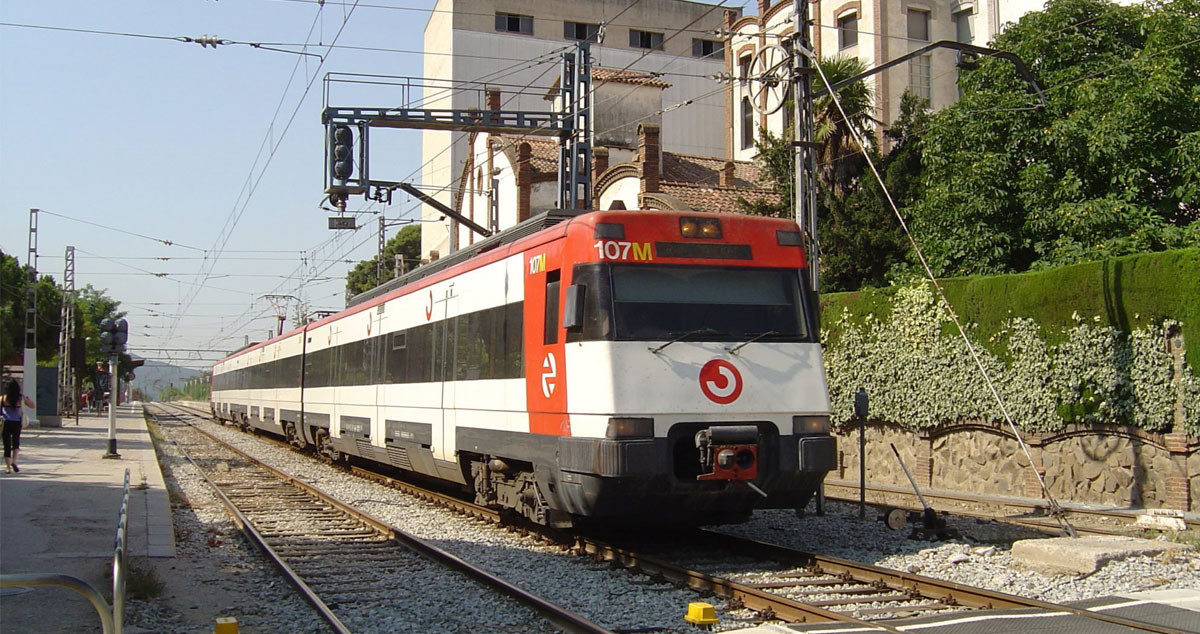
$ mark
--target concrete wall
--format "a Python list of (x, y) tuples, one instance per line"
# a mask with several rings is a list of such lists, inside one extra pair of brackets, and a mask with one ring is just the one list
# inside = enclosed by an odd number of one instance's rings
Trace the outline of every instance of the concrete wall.
[[(1070, 426), (1061, 432), (1028, 434), (1024, 437), (1053, 497), (1058, 501), (1123, 508), (1163, 508), (1200, 512), (1200, 439), (1182, 434), (1159, 434), (1128, 427), (1100, 427)], [(1041, 498), (1040, 488), (1023, 451), (1005, 427), (993, 424), (960, 424), (917, 433), (889, 423), (871, 422), (866, 427), (867, 482), (909, 487), (908, 483), (889, 445), (893, 443), (921, 488), (998, 496)], [(849, 482), (857, 487), (859, 463), (858, 428), (838, 430), (839, 468), (828, 476), (831, 482)]]

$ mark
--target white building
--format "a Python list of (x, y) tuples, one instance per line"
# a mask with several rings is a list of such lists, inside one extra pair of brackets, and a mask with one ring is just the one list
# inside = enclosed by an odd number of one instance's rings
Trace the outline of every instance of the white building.
[[(1015, 22), (1026, 13), (1044, 8), (1042, 0), (809, 0), (809, 10), (813, 25), (814, 51), (821, 57), (856, 56), (870, 69), (939, 40), (950, 40), (986, 47), (1007, 22)], [(901, 96), (908, 89), (927, 99), (934, 110), (953, 104), (958, 99), (957, 51), (939, 48), (867, 79), (875, 101), (874, 117), (886, 128), (898, 116)], [(752, 72), (751, 63), (760, 48), (780, 42), (779, 36), (793, 33), (793, 1), (786, 0), (772, 4), (769, 0), (759, 0), (759, 15), (742, 17), (727, 25), (733, 32), (726, 49), (727, 72), (739, 79)], [(758, 114), (750, 104), (756, 92), (748, 81), (735, 81), (729, 95), (729, 108), (733, 114), (728, 157), (737, 160), (749, 160), (757, 153), (753, 141), (763, 127), (779, 135), (792, 113)], [(814, 87), (820, 87), (820, 78), (814, 78)]]
[[(649, 74), (593, 67), (594, 96), (601, 102), (611, 95), (629, 96), (617, 107), (598, 111), (591, 124), (597, 129), (592, 166), (592, 209), (662, 209), (713, 212), (738, 212), (738, 198), (775, 200), (777, 196), (762, 184), (761, 170), (754, 163), (669, 151), (661, 145), (663, 95), (671, 84)], [(538, 210), (556, 206), (559, 146), (555, 138), (473, 132), (467, 135), (469, 148), (455, 192), (456, 211), (483, 227), (510, 227), (529, 218)], [(467, 226), (459, 225), (457, 243), (461, 248), (480, 239)], [(493, 92), (488, 99), (495, 105), (500, 96)], [(635, 126), (623, 125), (626, 121), (638, 121)], [(557, 97), (554, 90), (547, 97)]]
[[(424, 33), (424, 75), (427, 79), (477, 83), (477, 88), (499, 85), (503, 110), (547, 111), (554, 106), (540, 93), (513, 94), (526, 85), (549, 87), (558, 76), (558, 63), (532, 65), (521, 61), (540, 57), (582, 39), (596, 40), (603, 24), (603, 42), (592, 46), (594, 64), (614, 69), (632, 69), (658, 74), (669, 83), (662, 94), (665, 107), (693, 99), (693, 103), (662, 115), (664, 149), (695, 155), (718, 157), (726, 156), (726, 100), (722, 86), (709, 78), (725, 69), (723, 42), (712, 32), (722, 26), (724, 10), (715, 5), (681, 0), (643, 0), (633, 5), (627, 0), (557, 1), (537, 0), (437, 0)], [(422, 185), (441, 202), (453, 207), (467, 158), (467, 133), (436, 130), (422, 130)], [(426, 95), (426, 108), (483, 108), (482, 92), (449, 91)], [(441, 223), (425, 223), (422, 232), (422, 255), (428, 257), (433, 250), (445, 255), (452, 250), (451, 235)], [(626, 97), (619, 96), (607, 100), (595, 99), (593, 105), (597, 113), (621, 108)], [(627, 121), (622, 129), (595, 129), (596, 135), (635, 135), (638, 121)], [(422, 212), (426, 220), (441, 216), (427, 205)], [(496, 180), (515, 179), (515, 175), (491, 174)]]

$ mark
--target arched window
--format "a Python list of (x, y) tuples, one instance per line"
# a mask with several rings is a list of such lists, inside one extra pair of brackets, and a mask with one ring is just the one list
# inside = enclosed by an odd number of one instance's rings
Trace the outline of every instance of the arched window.
[(748, 97), (743, 97), (741, 101), (741, 149), (748, 149), (754, 147), (754, 134), (753, 111), (750, 101)]

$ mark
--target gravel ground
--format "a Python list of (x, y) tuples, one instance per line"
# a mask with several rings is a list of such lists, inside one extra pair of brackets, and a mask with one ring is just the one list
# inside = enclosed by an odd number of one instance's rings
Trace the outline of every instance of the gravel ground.
[[(697, 594), (568, 554), (555, 547), (453, 513), (342, 472), (230, 428), (209, 424), (222, 438), (280, 470), (305, 474), (307, 483), (460, 556), (611, 629), (663, 628), (665, 632), (695, 632), (700, 630), (683, 621), (688, 602), (700, 600)], [(750, 523), (720, 528), (726, 532), (830, 555), (1049, 601), (1068, 601), (1152, 589), (1200, 589), (1200, 554), (1191, 553), (1160, 558), (1139, 557), (1108, 564), (1092, 575), (1051, 577), (1015, 568), (1010, 553), (1011, 541), (1037, 534), (999, 524), (962, 520), (955, 524), (964, 538), (944, 543), (914, 542), (871, 518), (860, 523), (854, 506), (831, 504), (825, 517), (797, 517), (792, 511), (759, 511)], [(204, 570), (235, 573), (202, 575), (204, 586), (229, 586), (223, 614), (238, 616), (242, 632), (323, 632), (308, 607), (290, 596), (290, 589), (241, 541), (221, 508), (212, 506), (188, 469), (173, 468), (170, 475), (196, 509), (176, 508), (176, 537), (214, 535), (221, 544), (213, 548), (205, 539), (181, 541), (179, 566), (201, 566)], [(441, 592), (435, 599), (445, 601), (444, 615), (434, 623), (391, 623), (384, 631), (453, 631), (465, 624), (478, 624), (492, 631), (526, 632), (541, 626), (532, 623), (518, 624), (498, 614), (496, 605), (478, 605)], [(204, 629), (188, 627), (189, 596), (181, 589), (167, 601), (130, 605), (128, 621), (149, 631), (212, 632), (210, 619)], [(753, 625), (753, 615), (744, 610), (724, 611), (723, 601), (708, 599), (718, 606), (719, 631)]]

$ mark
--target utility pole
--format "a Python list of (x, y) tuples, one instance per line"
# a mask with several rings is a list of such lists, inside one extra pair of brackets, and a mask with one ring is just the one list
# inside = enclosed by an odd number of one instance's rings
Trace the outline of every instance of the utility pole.
[(791, 56), (791, 84), (793, 88), (795, 138), (794, 147), (795, 171), (794, 202), (796, 221), (807, 242), (805, 251), (811, 287), (813, 292), (819, 291), (819, 276), (816, 189), (814, 181), (817, 145), (814, 139), (814, 123), (812, 78), (813, 72), (813, 52), (809, 19), (809, 2), (796, 0), (793, 4), (793, 48)]
[(74, 337), (75, 325), (75, 247), (67, 246), (65, 252), (62, 307), (60, 313), (60, 324), (58, 376), (59, 402), (58, 413), (60, 417), (68, 416), (77, 409), (78, 400), (75, 393), (74, 369), (71, 357), (71, 342)]
[[(23, 394), (36, 403), (37, 394), (36, 305), (37, 270), (37, 243), (38, 209), (30, 208), (27, 260), (26, 312), (25, 327), (25, 346), (23, 360)], [(38, 424), (36, 408), (29, 408), (21, 404), (25, 412), (25, 419), (31, 427)]]

